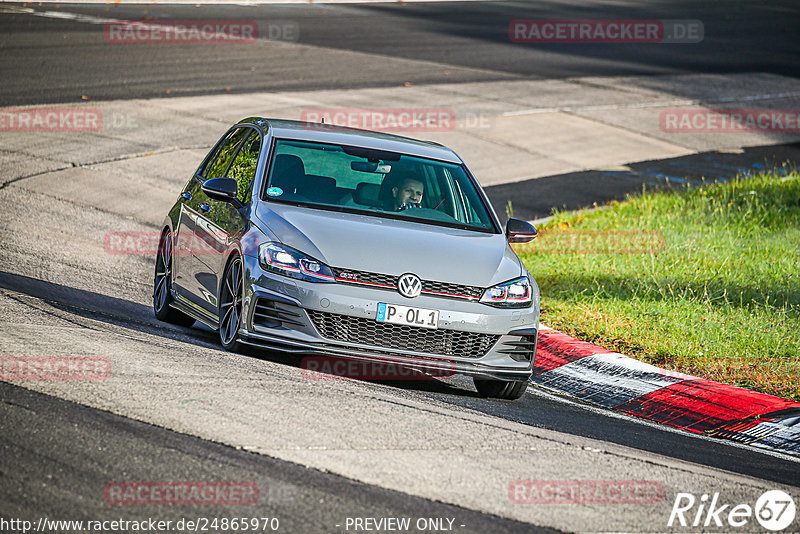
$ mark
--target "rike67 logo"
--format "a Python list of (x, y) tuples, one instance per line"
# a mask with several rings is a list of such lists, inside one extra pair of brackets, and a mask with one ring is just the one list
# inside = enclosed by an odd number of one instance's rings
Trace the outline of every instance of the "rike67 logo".
[(745, 503), (735, 504), (721, 502), (719, 493), (715, 493), (711, 496), (704, 494), (699, 498), (690, 493), (677, 493), (668, 522), (669, 527), (675, 526), (688, 527), (732, 527), (737, 528), (744, 527), (749, 524), (755, 519), (764, 529), (777, 532), (783, 530), (792, 525), (796, 515), (796, 509), (795, 502), (789, 494), (780, 490), (771, 490), (762, 494), (756, 501), (754, 506)]

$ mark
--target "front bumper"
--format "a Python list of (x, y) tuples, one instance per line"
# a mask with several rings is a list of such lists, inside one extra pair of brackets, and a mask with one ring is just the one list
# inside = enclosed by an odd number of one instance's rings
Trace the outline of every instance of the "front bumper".
[[(533, 307), (525, 309), (500, 309), (473, 302), (422, 295), (411, 300), (394, 291), (343, 284), (312, 283), (281, 276), (262, 270), (256, 257), (245, 256), (245, 289), (242, 326), (239, 334), (242, 342), (254, 346), (297, 354), (339, 357), (358, 360), (396, 364), (427, 372), (448, 372), (502, 380), (527, 380), (531, 375), (536, 346), (539, 313), (537, 288)], [(378, 302), (439, 310), (439, 329), (435, 330), (383, 323), (375, 321)]]

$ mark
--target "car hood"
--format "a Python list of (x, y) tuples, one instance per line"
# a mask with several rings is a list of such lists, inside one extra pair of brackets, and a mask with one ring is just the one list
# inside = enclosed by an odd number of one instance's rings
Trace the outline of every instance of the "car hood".
[(332, 211), (275, 203), (262, 203), (257, 210), (257, 216), (282, 243), (316, 258), (333, 267), (395, 275), (411, 272), (424, 279), (459, 284), (486, 287), (518, 277), (523, 271), (520, 262), (507, 243), (503, 234), (491, 234), (407, 221)]

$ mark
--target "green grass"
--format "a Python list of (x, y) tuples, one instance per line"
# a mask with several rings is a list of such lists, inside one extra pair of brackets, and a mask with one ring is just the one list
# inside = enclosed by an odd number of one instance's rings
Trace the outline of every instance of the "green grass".
[(532, 243), (515, 247), (541, 288), (542, 322), (574, 336), (665, 368), (736, 385), (800, 401), (800, 172), (786, 169), (786, 174), (763, 175), (677, 191), (644, 192), (598, 210), (555, 214)]

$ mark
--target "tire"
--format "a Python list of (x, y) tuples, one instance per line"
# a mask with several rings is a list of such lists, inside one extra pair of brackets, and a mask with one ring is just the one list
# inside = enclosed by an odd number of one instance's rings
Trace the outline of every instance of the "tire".
[(241, 318), (243, 295), (243, 267), (242, 258), (237, 255), (227, 265), (220, 290), (218, 314), (220, 318), (219, 331), (221, 345), (228, 351), (237, 352), (242, 349), (242, 344), (238, 339), (238, 333), (241, 323)]
[(186, 327), (191, 326), (196, 320), (169, 305), (173, 300), (171, 291), (172, 259), (172, 242), (169, 229), (165, 229), (161, 236), (157, 253), (154, 277), (153, 307), (156, 318), (162, 321)]
[(505, 400), (516, 400), (522, 397), (526, 390), (528, 385), (528, 381), (507, 381), (473, 378), (474, 384), (478, 392), (482, 397), (491, 398), (495, 398)]

